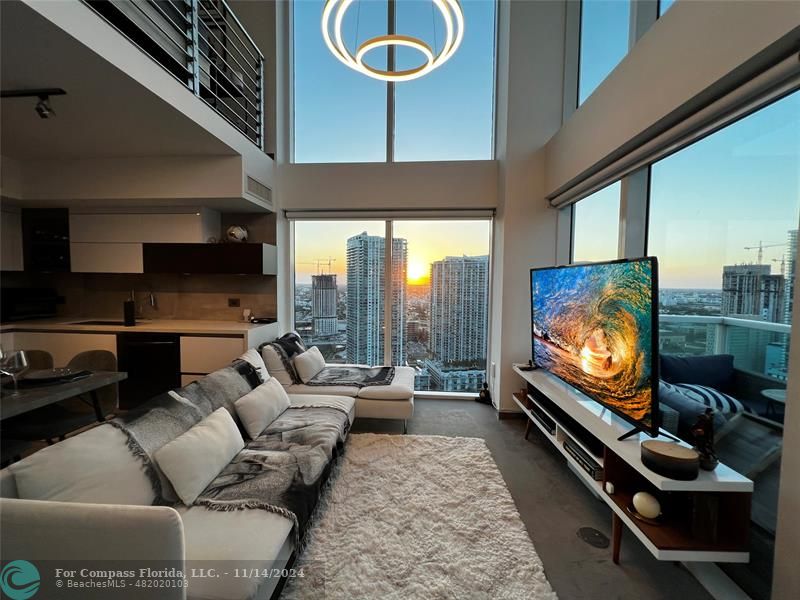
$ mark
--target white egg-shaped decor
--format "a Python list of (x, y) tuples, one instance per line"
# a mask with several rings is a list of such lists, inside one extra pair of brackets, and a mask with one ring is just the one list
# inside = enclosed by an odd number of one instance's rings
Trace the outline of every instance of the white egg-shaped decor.
[(661, 513), (661, 507), (659, 502), (652, 494), (645, 492), (637, 492), (633, 497), (633, 505), (637, 513), (645, 518), (654, 519), (658, 517)]

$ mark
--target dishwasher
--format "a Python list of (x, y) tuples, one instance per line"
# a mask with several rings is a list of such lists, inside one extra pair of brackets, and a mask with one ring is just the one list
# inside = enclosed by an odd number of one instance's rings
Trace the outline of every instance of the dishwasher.
[(180, 337), (176, 334), (152, 333), (118, 333), (117, 340), (118, 369), (127, 373), (127, 379), (119, 383), (119, 408), (125, 410), (133, 409), (152, 398), (173, 389), (180, 387)]

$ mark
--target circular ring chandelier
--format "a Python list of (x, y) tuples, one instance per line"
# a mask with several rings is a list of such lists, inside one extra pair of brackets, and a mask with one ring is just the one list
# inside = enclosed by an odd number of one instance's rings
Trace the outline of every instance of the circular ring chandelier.
[[(460, 45), (464, 35), (464, 16), (459, 0), (430, 0), (438, 9), (444, 20), (445, 26), (445, 41), (439, 53), (434, 55), (434, 50), (426, 43), (415, 37), (397, 34), (382, 35), (369, 39), (358, 46), (355, 55), (349, 50), (343, 40), (342, 31), (342, 23), (346, 12), (354, 0), (326, 0), (323, 10), (321, 23), (323, 39), (333, 55), (345, 65), (365, 75), (379, 80), (395, 82), (412, 80), (423, 76), (439, 67), (452, 57)], [(424, 62), (416, 67), (400, 71), (376, 68), (368, 64), (364, 59), (369, 52), (375, 49), (389, 46), (404, 46), (417, 50), (424, 58)]]

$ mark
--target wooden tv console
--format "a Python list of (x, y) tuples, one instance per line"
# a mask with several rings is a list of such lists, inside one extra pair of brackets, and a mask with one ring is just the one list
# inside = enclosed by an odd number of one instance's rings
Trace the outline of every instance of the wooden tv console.
[[(527, 384), (527, 393), (514, 392), (514, 400), (528, 418), (525, 438), (534, 427), (563, 454), (572, 469), (612, 510), (612, 555), (615, 563), (619, 562), (622, 525), (626, 526), (658, 560), (690, 562), (721, 562), (744, 563), (749, 561), (748, 543), (753, 482), (721, 463), (711, 472), (701, 470), (697, 479), (690, 481), (674, 480), (658, 474), (643, 465), (640, 456), (640, 435), (618, 442), (619, 436), (632, 428), (630, 424), (548, 372), (541, 370), (523, 371), (515, 364), (514, 369)], [(662, 506), (662, 516), (657, 524), (645, 522), (631, 512), (632, 498), (637, 491), (647, 491), (658, 498)], [(602, 469), (602, 478), (596, 479), (585, 470), (575, 456), (576, 446)], [(605, 482), (613, 484), (613, 495), (606, 491)]]

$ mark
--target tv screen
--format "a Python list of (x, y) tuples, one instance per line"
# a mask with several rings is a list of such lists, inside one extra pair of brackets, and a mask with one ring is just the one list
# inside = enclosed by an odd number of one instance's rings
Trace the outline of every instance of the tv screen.
[(531, 269), (532, 347), (534, 365), (550, 372), (652, 435), (658, 432), (657, 388), (657, 262), (655, 257), (548, 268)]

